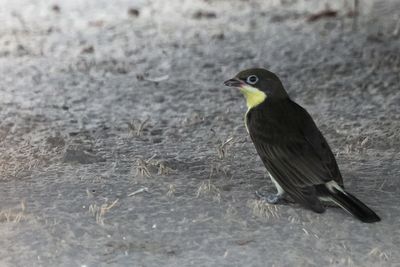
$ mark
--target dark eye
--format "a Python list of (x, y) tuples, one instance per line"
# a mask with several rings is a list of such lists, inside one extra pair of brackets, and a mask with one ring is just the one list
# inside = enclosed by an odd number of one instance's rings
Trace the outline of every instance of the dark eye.
[(253, 85), (257, 83), (259, 79), (258, 78), (256, 75), (251, 75), (247, 77), (246, 82), (247, 83)]

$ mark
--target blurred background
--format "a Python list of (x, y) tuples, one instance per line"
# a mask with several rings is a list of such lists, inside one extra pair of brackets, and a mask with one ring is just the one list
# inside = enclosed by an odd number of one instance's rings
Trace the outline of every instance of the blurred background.
[[(140, 0), (89, 1), (1, 0), (0, 5), (0, 171), (0, 266), (341, 266), (398, 266), (400, 198), (400, 148), (400, 1), (241, 0)], [(259, 202), (254, 195), (254, 190), (274, 191), (242, 123), (246, 104), (239, 93), (221, 84), (244, 68), (267, 67), (280, 77), (291, 97), (310, 112), (335, 153), (347, 188), (377, 212), (384, 219), (380, 224), (364, 225), (336, 208), (318, 215), (295, 205), (271, 206)]]

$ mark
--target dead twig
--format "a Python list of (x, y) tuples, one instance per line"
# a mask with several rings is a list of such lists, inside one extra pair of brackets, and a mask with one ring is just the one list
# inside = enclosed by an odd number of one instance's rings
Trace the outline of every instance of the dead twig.
[(230, 145), (234, 143), (233, 141), (234, 139), (235, 138), (231, 137), (229, 138), (217, 147), (217, 150), (219, 158), (222, 159), (226, 157), (229, 146)]
[(147, 192), (145, 193), (150, 193), (147, 187), (142, 187), (144, 188), (141, 188), (129, 194), (128, 196), (132, 196), (136, 195), (140, 193)]
[(333, 10), (331, 9), (327, 6), (325, 9), (325, 10), (320, 11), (316, 13), (312, 14), (307, 17), (307, 22), (312, 22), (325, 18), (329, 18), (336, 17), (338, 13), (337, 10)]

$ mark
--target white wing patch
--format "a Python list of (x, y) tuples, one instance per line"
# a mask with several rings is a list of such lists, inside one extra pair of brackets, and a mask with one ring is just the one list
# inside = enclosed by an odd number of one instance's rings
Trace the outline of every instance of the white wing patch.
[(268, 173), (272, 181), (275, 185), (277, 190), (277, 195), (281, 195), (285, 192), (281, 186), (279, 184), (270, 173)]

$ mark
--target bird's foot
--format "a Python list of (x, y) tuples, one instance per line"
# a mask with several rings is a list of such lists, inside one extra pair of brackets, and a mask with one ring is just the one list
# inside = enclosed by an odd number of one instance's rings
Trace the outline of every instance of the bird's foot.
[(255, 193), (258, 198), (263, 201), (269, 204), (285, 204), (289, 202), (286, 197), (286, 194), (284, 193), (280, 194), (276, 194), (266, 195), (256, 191)]

